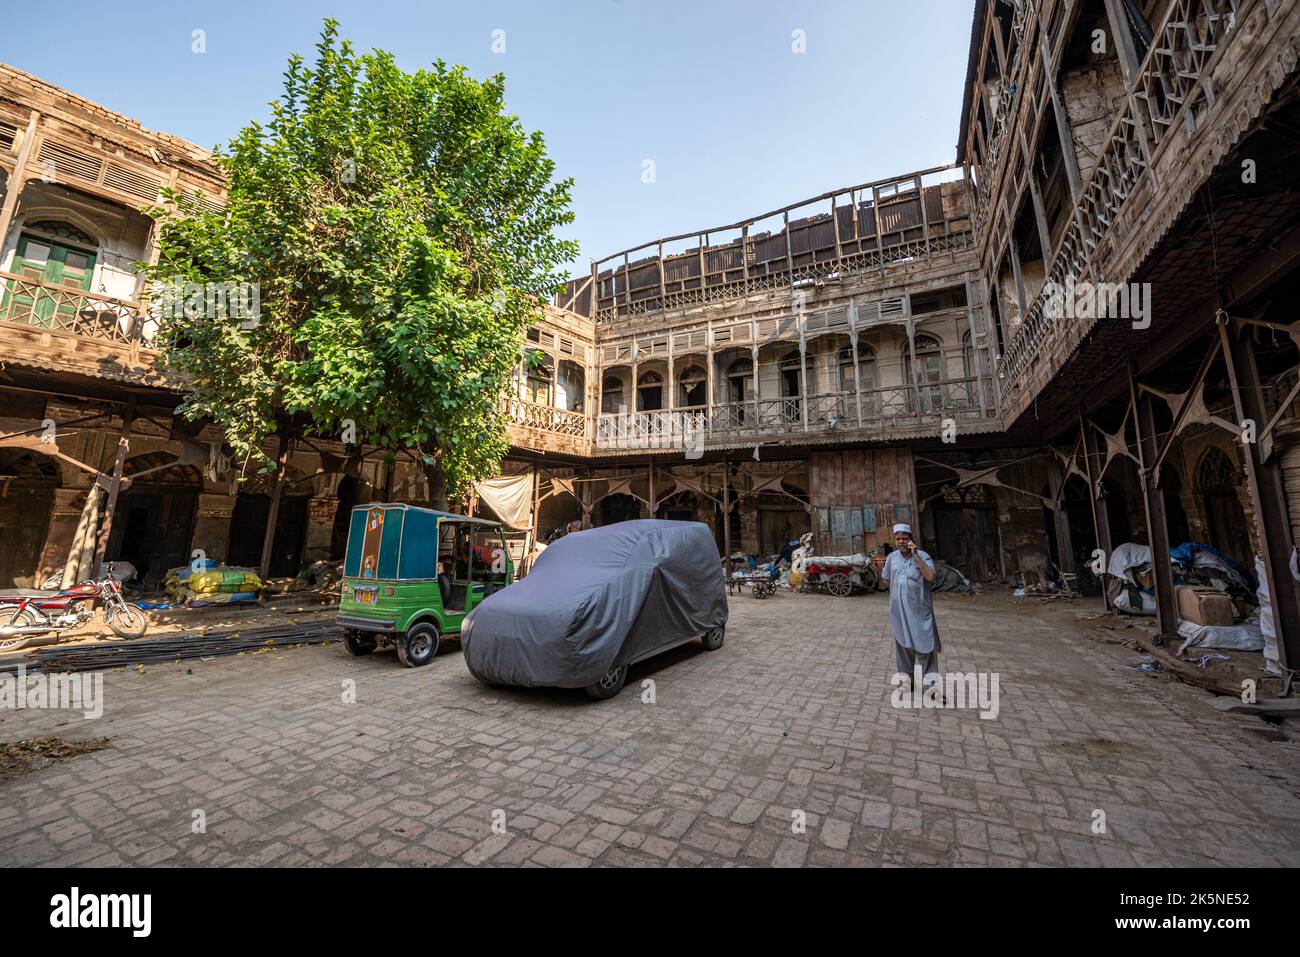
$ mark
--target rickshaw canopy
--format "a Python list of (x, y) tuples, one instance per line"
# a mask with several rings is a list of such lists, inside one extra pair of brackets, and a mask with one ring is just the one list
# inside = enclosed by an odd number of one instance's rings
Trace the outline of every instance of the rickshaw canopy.
[(352, 511), (344, 567), (344, 577), (383, 580), (424, 580), (436, 578), (440, 547), (439, 525), (444, 522), (500, 529), (500, 522), (402, 504), (373, 503), (354, 507)]

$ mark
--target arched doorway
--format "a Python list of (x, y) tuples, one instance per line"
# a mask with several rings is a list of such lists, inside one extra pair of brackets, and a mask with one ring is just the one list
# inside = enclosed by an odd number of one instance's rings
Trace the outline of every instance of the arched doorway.
[(1200, 497), (1209, 544), (1240, 563), (1250, 566), (1251, 551), (1245, 516), (1236, 490), (1245, 482), (1237, 468), (1223, 451), (1212, 447), (1202, 457), (1197, 469)]
[(54, 491), (60, 484), (57, 462), (45, 456), (23, 449), (0, 449), (0, 544), (0, 587), (32, 587), (38, 584), (35, 580), (43, 547), (48, 533), (54, 499)]
[(1159, 482), (1164, 502), (1168, 540), (1172, 547), (1191, 540), (1189, 521), (1182, 503), (1182, 482), (1179, 473), (1167, 464), (1161, 466)]
[(934, 505), (935, 541), (934, 556), (955, 565), (974, 581), (987, 581), (1001, 574), (1000, 545), (996, 500), (992, 489), (984, 485), (973, 484), (963, 487), (949, 487)]
[[(310, 488), (297, 487), (286, 477), (279, 504), (268, 572), (268, 577), (294, 577), (302, 570), (303, 554), (309, 518)], [(228, 565), (259, 569), (266, 530), (269, 519), (273, 492), (270, 481), (264, 476), (248, 489), (238, 494), (232, 516)]]
[(638, 411), (657, 411), (664, 409), (664, 397), (663, 378), (658, 372), (644, 372), (638, 379), (637, 390)]
[(603, 498), (600, 502), (597, 510), (600, 516), (600, 526), (608, 525), (623, 521), (639, 519), (641, 515), (641, 503), (633, 496), (621, 493), (617, 493)]
[(698, 512), (698, 498), (694, 493), (688, 490), (683, 490), (674, 493), (661, 501), (655, 517), (659, 519), (682, 521), (696, 521)]
[(356, 505), (362, 504), (359, 500), (359, 482), (352, 476), (346, 475), (340, 480), (337, 491), (338, 504), (331, 532), (330, 559), (335, 560), (343, 558), (350, 529), (351, 512)]
[(705, 371), (701, 366), (692, 364), (678, 375), (678, 386), (677, 407), (685, 409), (706, 407), (706, 376)]
[(623, 378), (615, 374), (606, 374), (602, 381), (601, 413), (606, 414), (616, 414), (626, 409), (626, 403)]
[(190, 549), (198, 498), (203, 486), (202, 475), (196, 466), (174, 466), (177, 456), (168, 452), (152, 452), (127, 459), (122, 475), (132, 478), (132, 482), (119, 496), (106, 553), (107, 561), (129, 561), (137, 570), (136, 583), (146, 590), (157, 590), (169, 569), (189, 564), (192, 560)]
[[(771, 490), (760, 491), (755, 497), (758, 539), (760, 557), (779, 553), (788, 541), (794, 540), (812, 529), (811, 515), (805, 506), (807, 495), (802, 488), (782, 483), (790, 495)], [(789, 496), (795, 495), (799, 502)], [(737, 540), (733, 538), (733, 546)]]

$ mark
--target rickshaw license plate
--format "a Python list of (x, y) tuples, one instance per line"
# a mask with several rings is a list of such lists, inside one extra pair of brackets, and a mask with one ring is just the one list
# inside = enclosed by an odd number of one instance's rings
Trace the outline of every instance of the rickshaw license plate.
[(376, 603), (377, 599), (377, 586), (358, 586), (354, 588), (354, 600), (357, 604), (372, 605)]

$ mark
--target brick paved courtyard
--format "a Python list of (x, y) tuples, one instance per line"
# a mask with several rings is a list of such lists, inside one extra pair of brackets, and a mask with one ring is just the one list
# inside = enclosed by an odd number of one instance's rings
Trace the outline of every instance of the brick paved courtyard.
[[(90, 865), (346, 864), (659, 865), (1300, 865), (1300, 744), (1270, 739), (1259, 719), (1218, 714), (1203, 691), (1122, 668), (1136, 653), (1091, 639), (1076, 614), (1093, 603), (1017, 604), (1002, 595), (936, 596), (946, 671), (998, 671), (1001, 712), (991, 721), (970, 712), (892, 708), (888, 681), (894, 667), (882, 595), (841, 599), (783, 593), (768, 601), (734, 597), (727, 643), (712, 655), (690, 646), (634, 667), (622, 696), (600, 704), (577, 692), (488, 689), (469, 676), (453, 643), (425, 669), (402, 669), (390, 652), (352, 660), (338, 644), (107, 674), (105, 714), (96, 722), (62, 711), (0, 711), (0, 741), (54, 733), (69, 738), (110, 736), (112, 745), (0, 784), (0, 863)], [(343, 704), (343, 680), (355, 678), (357, 702)], [(1105, 834), (1092, 833), (1096, 810), (1105, 812)], [(654, 681), (655, 703), (642, 702), (645, 680)], [(194, 834), (192, 824), (201, 809), (207, 830)], [(803, 834), (791, 828), (798, 810), (807, 822)]]

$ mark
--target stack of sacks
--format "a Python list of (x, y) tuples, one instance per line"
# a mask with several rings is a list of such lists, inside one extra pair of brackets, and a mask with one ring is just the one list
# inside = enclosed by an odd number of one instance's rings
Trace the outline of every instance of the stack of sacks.
[(184, 566), (170, 571), (164, 580), (164, 588), (174, 601), (192, 606), (248, 602), (256, 602), (264, 586), (256, 572), (250, 569), (222, 566), (208, 561), (200, 563), (197, 571), (191, 566)]

